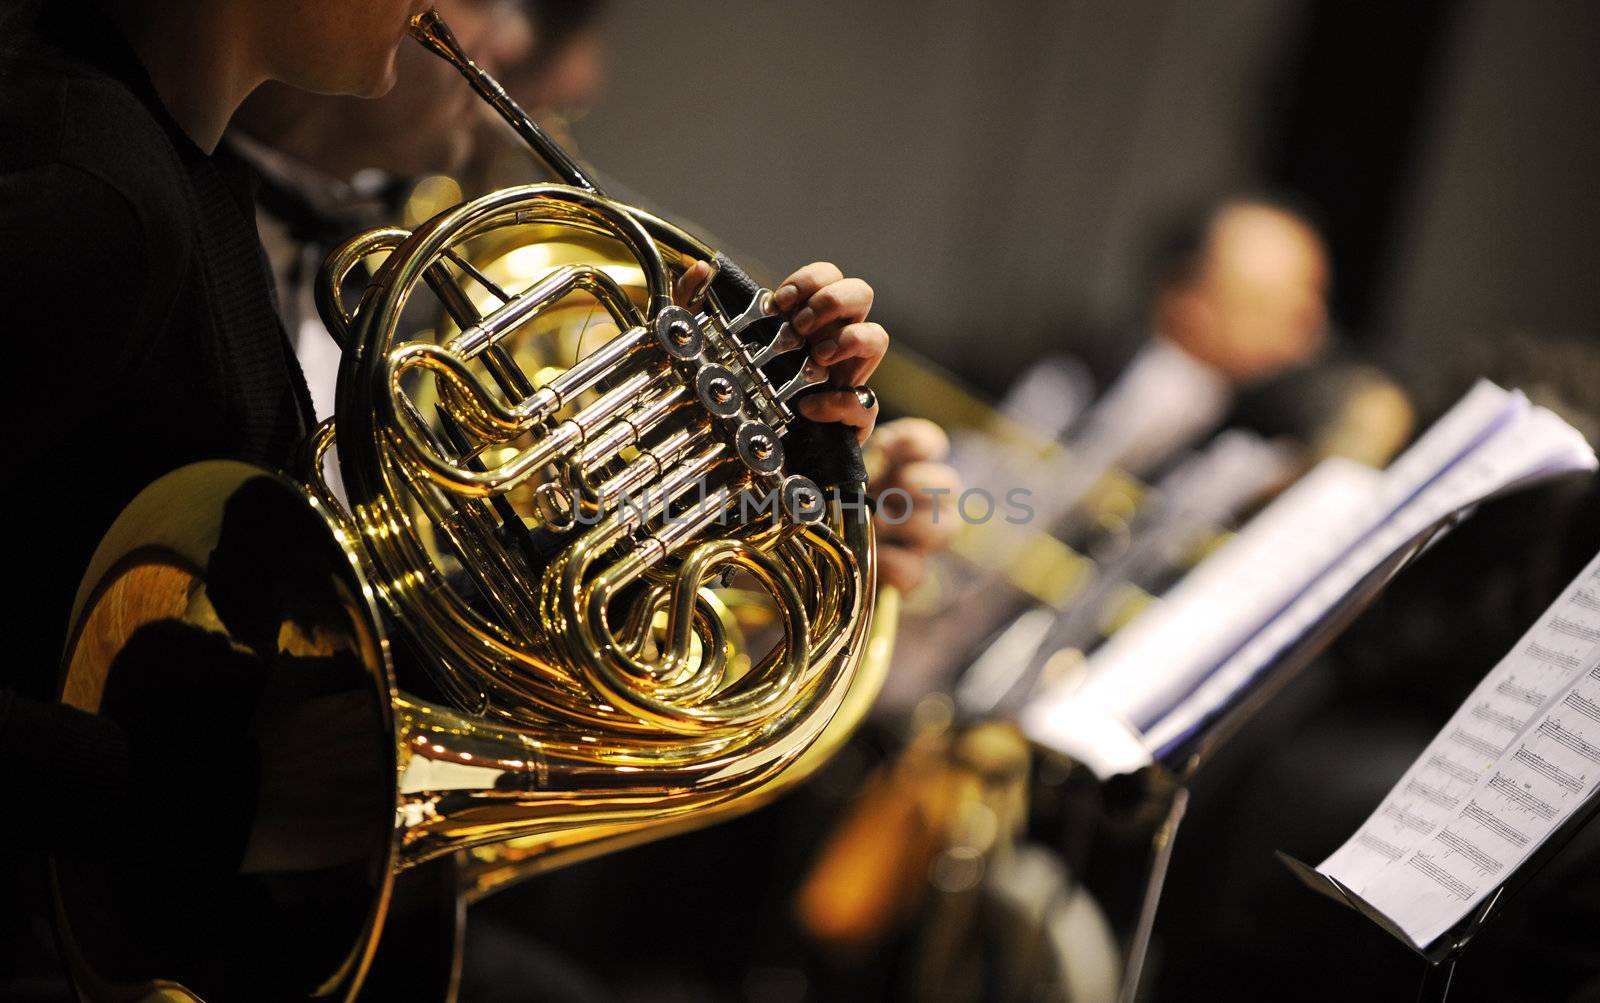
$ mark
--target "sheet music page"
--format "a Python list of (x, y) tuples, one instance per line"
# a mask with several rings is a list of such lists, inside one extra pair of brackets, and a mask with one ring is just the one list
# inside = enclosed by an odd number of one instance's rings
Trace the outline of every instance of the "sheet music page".
[(1105, 707), (1141, 731), (1152, 727), (1199, 686), (1350, 549), (1487, 440), (1527, 411), (1527, 398), (1482, 379), (1383, 473), (1346, 460), (1326, 460), (1262, 512), (1233, 540), (1178, 584), (1156, 607), (1117, 634), (1090, 658), (1088, 681), (1076, 697)]
[(967, 714), (1014, 717), (1036, 693), (1049, 664), (1063, 649), (1090, 651), (1102, 640), (1110, 610), (1131, 588), (1167, 580), (1171, 570), (1182, 567), (1223, 528), (1236, 524), (1239, 513), (1291, 480), (1299, 465), (1293, 450), (1247, 431), (1228, 430), (1213, 438), (1204, 451), (1189, 457), (1153, 487), (1132, 526), (1125, 546), (1098, 564), (1087, 585), (1066, 610), (1050, 610), (1026, 631), (1007, 629), (976, 660), (956, 689), (957, 702)]
[[(1554, 473), (1596, 469), (1595, 455), (1579, 432), (1542, 407), (1523, 410), (1471, 454), (1411, 499), (1398, 513), (1347, 554), (1285, 612), (1254, 637), (1169, 714), (1146, 731), (1149, 745), (1158, 755), (1192, 734), (1270, 666), (1282, 652), (1307, 632), (1380, 565), (1430, 527), (1485, 498), (1533, 478)], [(1410, 488), (1387, 486), (1384, 495), (1392, 496)]]
[[(1209, 722), (1298, 639), (1394, 554), (1441, 520), (1492, 495), (1551, 474), (1597, 467), (1593, 452), (1581, 435), (1553, 414), (1531, 406), (1524, 395), (1481, 381), (1383, 473), (1348, 461), (1326, 460), (1290, 489), (1157, 603), (1092, 655), (1084, 678), (1039, 693), (1019, 716), (1029, 738), (1080, 759), (1105, 775), (1152, 761)], [(1089, 748), (1091, 734), (1108, 743), (1105, 754)], [(1144, 751), (1136, 756), (1127, 735), (1136, 736)]]
[[(1255, 630), (1367, 526), (1357, 515), (1371, 508), (1382, 477), (1376, 470), (1350, 461), (1329, 459), (1305, 476), (1252, 520), (1249, 525), (1174, 587), (1157, 605), (1116, 634), (1090, 658), (1087, 679), (1078, 686), (1057, 686), (1036, 696), (1019, 716), (1028, 737), (1092, 765), (1104, 759), (1107, 777), (1129, 764), (1142, 765), (1150, 760), (1147, 750), (1135, 755), (1122, 735), (1137, 735), (1140, 714), (1152, 714), (1193, 687), (1198, 678)], [(1091, 746), (1109, 730), (1117, 732), (1113, 754), (1101, 755)], [(1102, 718), (1120, 724), (1089, 728), (1085, 722)]]
[(1600, 785), (1600, 558), (1595, 558), (1479, 685), (1366, 822), (1317, 869), (1347, 887), (1394, 922), (1420, 949), (1440, 937), (1511, 875)]
[(1520, 418), (1531, 406), (1521, 391), (1507, 391), (1487, 380), (1479, 379), (1471, 390), (1386, 468), (1384, 495), (1392, 508), (1404, 504), (1465, 455)]
[(1091, 658), (1083, 696), (1108, 706), (1140, 728), (1146, 727), (1280, 609), (1320, 571), (1371, 526), (1362, 514), (1369, 512), (1381, 478), (1377, 470), (1349, 461), (1335, 458), (1322, 463), (1255, 518), (1249, 525), (1174, 587), (1157, 606), (1113, 636)]

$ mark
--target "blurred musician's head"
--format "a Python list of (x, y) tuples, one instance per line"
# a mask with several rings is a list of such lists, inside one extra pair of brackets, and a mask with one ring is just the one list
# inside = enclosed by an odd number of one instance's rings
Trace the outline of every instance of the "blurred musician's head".
[(605, 0), (526, 0), (536, 39), (533, 57), (509, 68), (502, 82), (519, 102), (537, 118), (567, 120), (585, 111), (599, 99), (606, 72), (606, 53), (602, 31), (606, 9)]
[[(525, 0), (524, 4), (534, 40), (531, 55), (506, 67), (497, 77), (513, 98), (565, 148), (578, 149), (570, 127), (600, 99), (607, 71), (604, 31), (608, 6), (604, 0)], [(482, 116), (472, 163), (460, 173), (472, 194), (538, 179), (538, 167), (529, 157), (525, 145), (497, 120)]]
[(1247, 196), (1214, 205), (1177, 228), (1163, 245), (1152, 272), (1156, 332), (1238, 383), (1267, 378), (1306, 361), (1321, 348), (1326, 338), (1330, 261), (1320, 233), (1304, 216), (1272, 200)]
[[(404, 176), (451, 172), (469, 157), (482, 113), (477, 98), (452, 67), (413, 44), (400, 46), (397, 85), (377, 102), (314, 94), (281, 85), (267, 84), (248, 99), (235, 124), (252, 138), (342, 181), (369, 167)], [(439, 0), (434, 4), (399, 0), (404, 7), (436, 6), (467, 51), (493, 75), (527, 58), (532, 41), (529, 23), (516, 0)], [(295, 0), (338, 10), (350, 5), (360, 6), (368, 0)], [(381, 7), (398, 1), (382, 0)]]

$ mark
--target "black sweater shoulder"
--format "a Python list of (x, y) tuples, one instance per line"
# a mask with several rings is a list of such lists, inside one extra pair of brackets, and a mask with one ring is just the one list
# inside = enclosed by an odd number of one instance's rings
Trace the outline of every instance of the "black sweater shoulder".
[[(46, 55), (12, 53), (0, 63), (0, 232), (0, 265), (11, 315), (35, 361), (48, 366), (50, 354), (65, 353), (75, 361), (75, 378), (101, 384), (121, 370), (146, 346), (142, 343), (170, 311), (195, 253), (193, 230), (184, 201), (183, 174), (170, 140), (142, 103), (123, 84), (91, 68)], [(47, 381), (41, 392), (61, 392)]]

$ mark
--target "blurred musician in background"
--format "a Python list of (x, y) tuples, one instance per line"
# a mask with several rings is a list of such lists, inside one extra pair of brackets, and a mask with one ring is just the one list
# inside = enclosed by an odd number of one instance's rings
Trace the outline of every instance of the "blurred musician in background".
[[(531, 56), (507, 67), (506, 75), (498, 78), (507, 91), (569, 151), (580, 148), (571, 128), (602, 98), (608, 68), (605, 35), (609, 5), (603, 0), (529, 0), (524, 6), (534, 42)], [(468, 164), (460, 171), (463, 188), (471, 195), (526, 182), (529, 172), (527, 151), (498, 121), (480, 118), (479, 138)]]
[[(1326, 244), (1309, 218), (1284, 202), (1258, 195), (1239, 195), (1178, 216), (1157, 241), (1148, 271), (1149, 337), (1126, 345), (1132, 358), (1089, 361), (1108, 388), (1068, 436), (1089, 462), (1145, 478), (1161, 470), (1184, 450), (1199, 445), (1222, 427), (1249, 427), (1271, 436), (1290, 435), (1315, 456), (1337, 452), (1381, 466), (1409, 437), (1413, 416), (1403, 394), (1375, 369), (1339, 360), (1331, 350), (1327, 299), (1332, 276)], [(1316, 387), (1307, 407), (1306, 389)]]
[[(1027, 657), (1008, 647), (1034, 634), (1006, 635), (1002, 627), (1041, 601), (1062, 614), (1048, 638), (1052, 650), (1085, 648), (1103, 638), (1101, 625), (1127, 622), (1115, 605), (1163, 589), (1187, 569), (1177, 562), (1204, 549), (1175, 542), (1225, 530), (1318, 460), (1335, 454), (1380, 467), (1406, 443), (1414, 421), (1405, 396), (1377, 367), (1351, 359), (1332, 342), (1328, 312), (1331, 267), (1325, 243), (1308, 216), (1279, 199), (1243, 194), (1209, 201), (1168, 221), (1152, 242), (1136, 336), (1116, 343), (1109, 352), (1083, 351), (1086, 365), (1046, 358), (1021, 376), (998, 410), (1027, 435), (978, 429), (957, 436), (956, 464), (966, 482), (1000, 498), (1019, 488), (1027, 493), (1032, 517), (1016, 527), (1000, 520), (963, 528), (955, 552), (938, 566), (917, 629), (904, 632), (879, 709), (904, 715), (928, 692), (949, 690), (996, 640), (1005, 641), (992, 660), (1011, 664)], [(1027, 668), (1009, 690), (1016, 697), (1035, 674)], [(1094, 384), (1104, 389), (1087, 408)]]
[[(1406, 443), (1413, 423), (1407, 397), (1374, 366), (1351, 361), (1331, 340), (1328, 307), (1330, 261), (1322, 237), (1306, 215), (1277, 200), (1242, 194), (1179, 216), (1160, 236), (1149, 267), (1143, 332), (1095, 374), (1105, 393), (1073, 421), (1071, 400), (1090, 394), (1070, 365), (1048, 364), (1030, 371), (1001, 405), (1001, 413), (1045, 443), (1061, 434), (1061, 448), (1042, 450), (997, 421), (998, 433), (967, 431), (958, 456), (970, 481), (996, 494), (1022, 483), (1033, 493), (1033, 525), (970, 527), (941, 573), (939, 604), (903, 634), (882, 706), (916, 722), (930, 692), (946, 691), (968, 721), (1011, 716), (1054, 671), (1069, 670), (1184, 573), (1205, 545), (1316, 461), (1334, 454), (1381, 467)], [(963, 894), (941, 895), (925, 877), (929, 825), (907, 778), (927, 774), (932, 788), (947, 779), (913, 743), (890, 782), (879, 782), (852, 809), (807, 888), (812, 933), (842, 957), (891, 936), (883, 917), (911, 911), (906, 902), (873, 900), (922, 895), (921, 934), (938, 946), (927, 957), (930, 987), (963, 966), (976, 967), (981, 944), (1039, 963), (1049, 953), (1026, 935), (1012, 940), (1001, 923), (974, 918)], [(1139, 815), (1131, 784), (1119, 796), (1130, 805), (1114, 813), (1086, 798), (1068, 836), (1018, 832), (1020, 854), (1028, 837), (1050, 839), (1051, 877), (1036, 871), (1012, 889), (996, 876), (991, 910), (1029, 912), (1040, 901), (1063, 903), (1085, 887), (1100, 899), (1106, 925), (1128, 933), (1145, 862), (1146, 831), (1122, 817)], [(1018, 572), (1041, 553), (1058, 555), (1049, 567), (1075, 569), (1066, 585)], [(1064, 953), (1051, 964), (1092, 967), (1105, 960), (1088, 950)], [(877, 881), (875, 894), (862, 891), (866, 875), (894, 874), (898, 867), (912, 876)], [(996, 852), (989, 874), (999, 875), (1013, 856)], [(1072, 908), (1100, 916), (1090, 898)], [(852, 977), (872, 979), (871, 961)]]

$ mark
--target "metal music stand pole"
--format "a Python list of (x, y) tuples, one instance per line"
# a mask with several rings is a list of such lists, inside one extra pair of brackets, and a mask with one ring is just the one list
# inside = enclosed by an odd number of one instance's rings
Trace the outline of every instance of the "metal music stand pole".
[(1458, 956), (1452, 955), (1444, 961), (1436, 964), (1431, 962), (1426, 964), (1417, 997), (1417, 1003), (1443, 1003), (1447, 1000)]
[(1135, 1003), (1142, 984), (1144, 968), (1153, 934), (1156, 916), (1166, 876), (1170, 866), (1177, 831), (1185, 812), (1189, 795), (1187, 788), (1179, 786), (1174, 788), (1171, 803), (1165, 818), (1153, 838), (1152, 862), (1142, 898), (1140, 912), (1126, 960), (1119, 1003)]
[(1120, 1003), (1135, 1003), (1143, 986), (1144, 970), (1164, 882), (1173, 852), (1173, 844), (1188, 802), (1186, 783), (1210, 757), (1327, 648), (1379, 595), (1394, 577), (1462, 519), (1463, 513), (1455, 513), (1430, 526), (1371, 571), (1345, 598), (1308, 629), (1300, 639), (1279, 654), (1253, 685), (1229, 706), (1220, 710), (1197, 734), (1163, 758), (1174, 784), (1173, 798), (1164, 823), (1157, 830), (1152, 841), (1151, 865), (1127, 961)]

